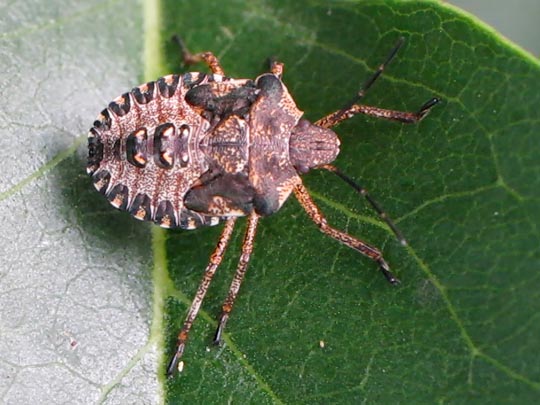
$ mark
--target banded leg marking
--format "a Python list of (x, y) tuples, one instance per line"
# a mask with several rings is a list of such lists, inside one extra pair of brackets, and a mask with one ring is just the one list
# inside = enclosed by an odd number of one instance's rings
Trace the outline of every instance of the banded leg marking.
[(173, 40), (177, 43), (181, 50), (182, 54), (183, 62), (187, 65), (203, 62), (209, 67), (213, 74), (217, 74), (223, 76), (225, 75), (223, 70), (217, 57), (210, 51), (193, 54), (191, 53), (183, 41), (178, 35), (174, 35)]
[(227, 296), (222, 306), (222, 311), (218, 319), (218, 326), (215, 333), (214, 340), (214, 344), (219, 344), (227, 322), (246, 272), (253, 249), (258, 223), (260, 216), (253, 211), (250, 215), (248, 219), (247, 227), (243, 242), (241, 256)]
[(387, 280), (392, 284), (398, 284), (399, 281), (390, 270), (389, 266), (382, 256), (382, 253), (376, 248), (370, 245), (365, 242), (354, 237), (329, 225), (326, 219), (321, 211), (312, 199), (304, 185), (301, 183), (295, 186), (294, 192), (296, 197), (308, 215), (321, 231), (327, 235), (377, 262), (381, 271)]
[(214, 275), (218, 267), (221, 263), (232, 234), (237, 217), (232, 217), (226, 220), (225, 226), (215, 249), (211, 256), (203, 277), (191, 305), (181, 330), (179, 333), (175, 352), (170, 361), (167, 368), (167, 376), (170, 377), (174, 376), (178, 370), (179, 364), (184, 351), (186, 342), (188, 338), (189, 332), (198, 313), (204, 298)]

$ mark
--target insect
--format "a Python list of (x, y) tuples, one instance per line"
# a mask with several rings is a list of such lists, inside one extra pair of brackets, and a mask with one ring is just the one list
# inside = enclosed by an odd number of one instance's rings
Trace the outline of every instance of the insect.
[(247, 216), (247, 225), (238, 265), (219, 317), (214, 342), (219, 343), (244, 277), (252, 252), (259, 220), (278, 211), (292, 192), (311, 219), (323, 233), (372, 259), (389, 282), (393, 284), (399, 283), (378, 249), (330, 225), (304, 186), (300, 176), (313, 169), (324, 169), (334, 173), (363, 195), (404, 245), (406, 240), (382, 209), (363, 188), (332, 164), (339, 152), (340, 141), (332, 128), (341, 122), (359, 114), (407, 123), (415, 123), (423, 119), (439, 100), (433, 97), (416, 112), (402, 112), (359, 104), (366, 92), (381, 74), (403, 43), (402, 37), (385, 60), (346, 106), (312, 123), (305, 119), (282, 81), (284, 64), (272, 61), (269, 72), (252, 79), (235, 79), (226, 77), (218, 59), (210, 52), (192, 54), (177, 36), (185, 64), (204, 62), (213, 73), (190, 72), (182, 75), (172, 74), (141, 85), (115, 99), (99, 114), (88, 135), (88, 158), (87, 171), (92, 177), (95, 188), (104, 195), (115, 208), (127, 211), (137, 219), (152, 222), (166, 228), (194, 229), (224, 222), (224, 227), (178, 336), (176, 348), (167, 368), (170, 377), (183, 367), (182, 357), (190, 330), (214, 275), (222, 260), (238, 217)]

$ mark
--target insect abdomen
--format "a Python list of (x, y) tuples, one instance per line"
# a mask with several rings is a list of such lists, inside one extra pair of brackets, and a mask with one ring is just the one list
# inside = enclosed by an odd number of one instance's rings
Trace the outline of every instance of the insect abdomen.
[(187, 91), (198, 84), (214, 80), (213, 76), (200, 73), (188, 73), (184, 75), (168, 75), (154, 82), (146, 83), (115, 99), (98, 117), (88, 135), (88, 158), (87, 171), (93, 178), (94, 185), (116, 208), (130, 212), (136, 219), (153, 221), (166, 228), (180, 227), (190, 230), (202, 225), (213, 225), (219, 223), (219, 218), (203, 216), (184, 207), (184, 197), (194, 183), (208, 168), (199, 148), (200, 140), (210, 125), (187, 104), (184, 98)]

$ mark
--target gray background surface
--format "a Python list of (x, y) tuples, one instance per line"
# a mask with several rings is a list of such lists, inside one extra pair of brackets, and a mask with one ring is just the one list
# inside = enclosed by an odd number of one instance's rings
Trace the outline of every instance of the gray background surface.
[(448, 2), (465, 10), (473, 14), (493, 27), (508, 38), (521, 46), (536, 56), (540, 56), (540, 1), (536, 0), (520, 0), (516, 1), (498, 0), (453, 0)]

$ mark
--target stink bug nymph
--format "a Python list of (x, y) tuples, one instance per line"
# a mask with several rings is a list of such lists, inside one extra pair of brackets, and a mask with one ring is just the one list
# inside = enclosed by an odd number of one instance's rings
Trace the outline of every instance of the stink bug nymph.
[(358, 114), (414, 124), (425, 117), (439, 99), (433, 97), (416, 112), (402, 112), (359, 104), (366, 92), (381, 74), (403, 43), (401, 38), (387, 58), (345, 107), (312, 123), (305, 119), (282, 81), (283, 63), (273, 62), (269, 72), (252, 79), (235, 79), (226, 77), (218, 59), (210, 52), (191, 54), (177, 37), (186, 64), (204, 62), (213, 73), (190, 72), (182, 75), (172, 74), (139, 86), (115, 99), (99, 115), (88, 135), (88, 158), (87, 171), (92, 177), (95, 188), (104, 195), (115, 208), (127, 211), (139, 220), (151, 221), (165, 228), (195, 229), (224, 222), (224, 227), (178, 337), (176, 349), (167, 369), (169, 377), (177, 372), (191, 328), (213, 277), (222, 260), (238, 217), (247, 216), (247, 225), (238, 266), (220, 314), (214, 342), (219, 343), (245, 274), (252, 251), (259, 219), (277, 212), (292, 193), (322, 232), (375, 261), (385, 278), (392, 284), (399, 283), (378, 249), (330, 225), (304, 186), (300, 176), (312, 169), (324, 169), (333, 172), (366, 198), (404, 245), (405, 240), (397, 228), (366, 190), (331, 164), (339, 153), (340, 142), (332, 127)]

